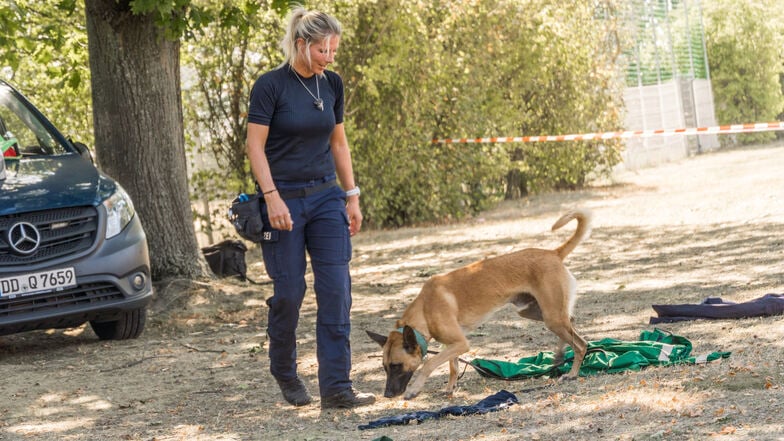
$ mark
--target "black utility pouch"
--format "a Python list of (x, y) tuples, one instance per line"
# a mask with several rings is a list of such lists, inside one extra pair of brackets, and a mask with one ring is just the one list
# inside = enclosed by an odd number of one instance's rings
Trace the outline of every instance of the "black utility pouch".
[(229, 219), (239, 235), (245, 239), (254, 242), (260, 242), (263, 238), (263, 222), (261, 212), (261, 207), (262, 197), (259, 193), (252, 195), (241, 195), (234, 199), (229, 210)]

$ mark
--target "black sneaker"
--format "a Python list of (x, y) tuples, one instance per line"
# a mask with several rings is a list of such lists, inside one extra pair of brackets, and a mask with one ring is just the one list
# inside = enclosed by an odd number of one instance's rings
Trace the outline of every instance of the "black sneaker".
[(321, 402), (321, 409), (348, 409), (373, 404), (376, 400), (375, 394), (367, 393), (362, 393), (352, 388), (351, 388), (326, 397), (322, 397)]
[(312, 403), (312, 397), (299, 377), (290, 380), (276, 380), (280, 388), (284, 398), (287, 402), (295, 406), (303, 406)]

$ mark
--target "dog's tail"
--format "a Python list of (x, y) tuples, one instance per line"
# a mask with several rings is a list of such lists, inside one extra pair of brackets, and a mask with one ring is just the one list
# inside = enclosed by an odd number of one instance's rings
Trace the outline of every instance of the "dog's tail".
[(552, 231), (559, 229), (574, 219), (577, 219), (577, 227), (573, 235), (563, 244), (554, 250), (562, 260), (578, 246), (583, 240), (587, 238), (591, 231), (591, 225), (592, 213), (586, 209), (577, 209), (569, 212), (564, 215), (559, 219), (555, 223), (552, 227)]

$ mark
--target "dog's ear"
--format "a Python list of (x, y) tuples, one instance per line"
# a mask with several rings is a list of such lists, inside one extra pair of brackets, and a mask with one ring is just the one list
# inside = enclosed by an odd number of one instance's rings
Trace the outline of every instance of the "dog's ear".
[(416, 351), (417, 353), (420, 351), (419, 344), (417, 340), (415, 331), (412, 327), (405, 325), (403, 331), (403, 348), (407, 353), (412, 354)]
[(383, 347), (386, 344), (388, 337), (383, 335), (379, 334), (369, 331), (366, 330), (367, 335), (374, 341)]

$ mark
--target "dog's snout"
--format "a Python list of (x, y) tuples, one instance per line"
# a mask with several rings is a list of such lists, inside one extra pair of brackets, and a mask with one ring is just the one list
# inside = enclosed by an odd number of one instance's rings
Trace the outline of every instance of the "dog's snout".
[(385, 390), (384, 395), (386, 398), (392, 398), (400, 396), (404, 393), (406, 386), (407, 385), (402, 385), (402, 387), (394, 385), (388, 384)]
[(387, 398), (393, 398), (402, 395), (405, 391), (413, 375), (413, 372), (397, 371), (389, 373), (387, 378), (384, 395)]
[(384, 397), (387, 398), (393, 398), (402, 394), (402, 392), (396, 394), (389, 390), (386, 390), (384, 393)]

